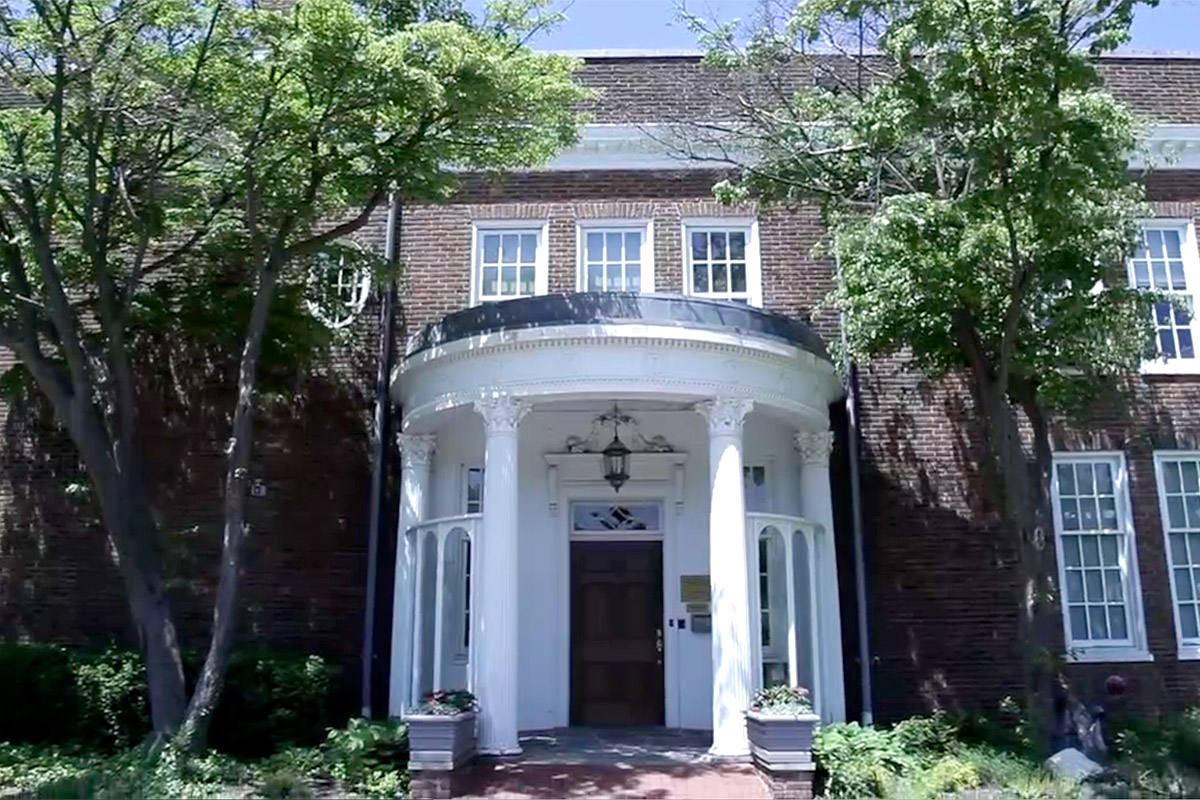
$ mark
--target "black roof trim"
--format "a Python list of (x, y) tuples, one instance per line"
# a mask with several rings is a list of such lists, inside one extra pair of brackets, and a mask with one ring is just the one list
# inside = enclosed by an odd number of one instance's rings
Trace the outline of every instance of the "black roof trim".
[(450, 313), (439, 321), (425, 325), (410, 342), (406, 353), (410, 357), (428, 349), (471, 337), (504, 331), (568, 325), (649, 323), (765, 336), (799, 347), (823, 359), (830, 359), (821, 337), (806, 324), (795, 318), (737, 303), (670, 294), (593, 293), (543, 295), (484, 304)]

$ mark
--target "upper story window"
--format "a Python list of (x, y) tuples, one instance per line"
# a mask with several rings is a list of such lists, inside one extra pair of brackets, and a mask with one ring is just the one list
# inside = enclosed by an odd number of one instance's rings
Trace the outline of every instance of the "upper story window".
[(331, 328), (343, 328), (349, 326), (362, 310), (370, 293), (371, 285), (370, 261), (366, 254), (360, 254), (347, 250), (339, 249), (319, 252), (315, 256), (310, 278), (308, 306), (311, 313)]
[(1161, 514), (1170, 572), (1170, 580), (1180, 658), (1200, 659), (1200, 451), (1161, 451), (1154, 454)]
[(580, 222), (579, 231), (580, 272), (578, 284), (581, 290), (591, 292), (654, 292), (654, 267), (649, 223), (612, 222)]
[(1174, 298), (1178, 304), (1165, 300), (1156, 304), (1153, 312), (1157, 350), (1164, 361), (1154, 362), (1147, 367), (1167, 371), (1187, 371), (1200, 369), (1197, 338), (1200, 333), (1193, 310), (1195, 294), (1200, 287), (1200, 255), (1197, 251), (1192, 222), (1155, 220), (1144, 224), (1143, 241), (1129, 261), (1129, 280), (1135, 288), (1157, 290)]
[(1150, 660), (1145, 636), (1133, 525), (1131, 519), (1124, 454), (1118, 453), (1054, 454), (1052, 492), (1065, 638), (1070, 658), (1079, 661), (1117, 661)]
[(685, 284), (690, 295), (727, 300), (761, 306), (761, 269), (759, 259), (756, 224), (752, 222), (693, 221), (684, 224)]
[(539, 222), (478, 224), (475, 229), (476, 242), (472, 282), (474, 303), (498, 301), (547, 293), (548, 286), (547, 263), (545, 251), (545, 226)]

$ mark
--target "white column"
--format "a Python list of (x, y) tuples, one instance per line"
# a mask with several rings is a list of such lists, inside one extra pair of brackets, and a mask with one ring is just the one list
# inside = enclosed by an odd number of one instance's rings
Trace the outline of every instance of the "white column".
[(493, 396), (475, 403), (475, 409), (483, 418), (486, 430), (482, 529), (478, 536), (479, 608), (473, 662), (474, 682), (480, 705), (478, 748), (481, 753), (499, 755), (520, 753), (517, 724), (518, 662), (518, 433), (520, 421), (528, 411), (528, 406), (507, 396)]
[(394, 717), (401, 716), (413, 699), (411, 693), (413, 660), (412, 646), (413, 614), (416, 579), (416, 546), (406, 535), (407, 531), (426, 517), (428, 492), (432, 454), (435, 448), (435, 438), (431, 435), (401, 435), (399, 439), (401, 451), (401, 483), (398, 516), (398, 533), (393, 598), (391, 666), (389, 676), (389, 714)]
[(749, 753), (744, 717), (753, 687), (748, 567), (745, 521), (742, 444), (743, 420), (753, 407), (751, 400), (720, 398), (698, 404), (695, 409), (707, 418), (709, 433), (709, 460), (711, 493), (709, 526), (713, 678), (713, 755), (740, 756)]
[(823, 529), (817, 540), (814, 556), (817, 577), (818, 629), (821, 685), (819, 691), (821, 714), (825, 721), (845, 721), (845, 702), (839, 593), (829, 461), (833, 440), (832, 431), (800, 431), (795, 438), (801, 461), (801, 502), (803, 515)]

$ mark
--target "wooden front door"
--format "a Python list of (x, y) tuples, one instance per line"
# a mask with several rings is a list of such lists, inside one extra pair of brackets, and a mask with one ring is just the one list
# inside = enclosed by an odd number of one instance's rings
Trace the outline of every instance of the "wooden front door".
[(662, 543), (657, 541), (586, 542), (571, 542), (571, 725), (663, 725), (664, 719)]

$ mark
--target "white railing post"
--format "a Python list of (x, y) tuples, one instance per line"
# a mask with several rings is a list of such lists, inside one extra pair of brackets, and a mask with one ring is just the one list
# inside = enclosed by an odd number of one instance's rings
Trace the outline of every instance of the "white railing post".
[(434, 611), (434, 642), (433, 677), (432, 686), (435, 691), (445, 688), (443, 667), (445, 644), (444, 618), (445, 614), (444, 601), (446, 591), (445, 580), (446, 541), (448, 528), (444, 522), (436, 527), (436, 569)]

